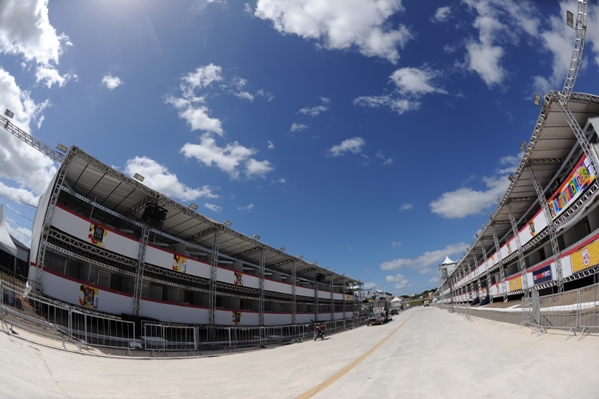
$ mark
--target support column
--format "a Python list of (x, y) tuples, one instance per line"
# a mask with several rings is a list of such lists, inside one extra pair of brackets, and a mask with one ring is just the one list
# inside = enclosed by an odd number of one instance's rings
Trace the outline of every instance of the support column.
[(346, 317), (346, 288), (347, 290), (346, 282), (345, 278), (343, 278), (342, 282), (343, 306), (343, 318), (345, 321)]
[(51, 223), (53, 215), (66, 175), (67, 170), (74, 153), (69, 151), (57, 174), (52, 193), (49, 200), (43, 224), (41, 237), (39, 242), (36, 262), (35, 285), (34, 289), (40, 294), (43, 292), (43, 271), (45, 256), (47, 242), (51, 227)]
[(315, 271), (314, 282), (314, 318), (315, 316), (314, 321), (318, 321), (319, 311), (319, 302), (318, 287), (317, 274)]
[(264, 326), (265, 299), (264, 285), (265, 277), (265, 253), (264, 249), (260, 249), (260, 277), (259, 281), (260, 295), (259, 307), (260, 305), (259, 314), (259, 325)]
[(477, 284), (478, 288), (477, 295), (479, 298), (480, 301), (482, 294), (482, 286), (480, 277), (480, 273), (478, 272), (478, 268), (477, 261), (473, 253), (472, 258), (473, 256), (474, 266), (474, 272), (477, 279)]
[(528, 170), (530, 175), (542, 208), (543, 208), (547, 223), (547, 227), (549, 230), (552, 249), (557, 277), (558, 292), (562, 292), (564, 283), (563, 278), (563, 274), (561, 260), (561, 252), (557, 238), (557, 233), (553, 222), (553, 218), (551, 214), (545, 197), (544, 192), (533, 168), (529, 165)]
[(145, 257), (150, 230), (149, 227), (144, 225), (141, 233), (137, 267), (134, 284), (134, 295), (133, 314), (136, 316), (140, 316), (140, 302), (142, 294), (143, 288), (143, 282), (145, 267)]
[[(215, 317), (216, 301), (216, 292), (217, 272), (219, 251), (220, 231), (216, 230), (214, 233), (214, 237), (212, 249), (211, 269), (210, 278), (209, 308), (209, 323), (212, 328), (216, 323)], [(211, 329), (212, 334), (214, 333), (214, 329)]]
[(297, 285), (296, 276), (296, 263), (294, 259), (292, 266), (292, 324), (296, 324), (297, 305), (296, 300), (296, 283)]
[(521, 279), (521, 283), (524, 294), (527, 299), (530, 296), (529, 291), (527, 273), (527, 269), (521, 244), (517, 223), (512, 211), (511, 203), (508, 203), (508, 213), (516, 243), (517, 248), (518, 252), (518, 259), (519, 269), (522, 275)]
[(333, 288), (334, 290), (333, 283), (334, 283), (333, 278), (333, 274), (331, 274), (330, 277), (330, 305), (331, 321), (333, 321), (335, 320), (334, 316), (335, 312), (334, 299), (334, 295)]
[(491, 303), (493, 303), (493, 298), (491, 294), (491, 286), (490, 269), (488, 265), (488, 259), (486, 251), (484, 245), (484, 243), (481, 243), (481, 248), (482, 248), (485, 265), (486, 276), (487, 282), (487, 295), (489, 296), (490, 302)]
[(499, 241), (494, 227), (493, 225), (492, 230), (493, 236), (497, 255), (498, 257), (498, 261), (500, 268), (500, 276), (502, 287), (503, 294), (503, 298), (504, 302), (507, 302), (507, 292), (505, 278), (504, 266), (500, 250)]

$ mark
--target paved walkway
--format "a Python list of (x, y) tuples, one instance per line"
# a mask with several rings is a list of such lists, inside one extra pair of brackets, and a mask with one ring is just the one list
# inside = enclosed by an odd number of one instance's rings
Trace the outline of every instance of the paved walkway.
[[(550, 333), (536, 337), (528, 328), (476, 318), (469, 323), (461, 317), (433, 307), (425, 308), (419, 307), (402, 313), (387, 325), (366, 327), (330, 336), (324, 341), (312, 341), (275, 348), (215, 357), (175, 359), (151, 359), (104, 357), (95, 349), (87, 356), (54, 348), (55, 342), (17, 330), (17, 335), (0, 333), (0, 398), (309, 398), (455, 398), (474, 397), (497, 398), (567, 398), (599, 398), (599, 339), (597, 335), (565, 340), (565, 333)], [(32, 338), (39, 343), (27, 341)]]

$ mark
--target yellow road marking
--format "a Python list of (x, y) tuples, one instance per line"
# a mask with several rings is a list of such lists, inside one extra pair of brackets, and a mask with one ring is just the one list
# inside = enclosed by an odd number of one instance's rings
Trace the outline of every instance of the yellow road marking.
[(311, 398), (315, 395), (328, 387), (338, 380), (358, 365), (379, 348), (392, 336), (407, 323), (407, 322), (413, 315), (413, 314), (401, 324), (392, 332), (380, 342), (349, 365), (343, 369), (320, 384), (306, 392), (297, 397), (296, 399), (307, 399)]

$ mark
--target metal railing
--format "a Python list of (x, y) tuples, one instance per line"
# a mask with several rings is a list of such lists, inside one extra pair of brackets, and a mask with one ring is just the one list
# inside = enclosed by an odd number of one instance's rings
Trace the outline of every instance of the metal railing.
[(549, 329), (560, 329), (567, 330), (566, 340), (580, 332), (580, 339), (594, 329), (599, 329), (599, 283), (583, 288), (540, 297), (534, 290), (531, 298), (522, 298), (522, 325), (529, 325), (533, 327), (532, 333), (537, 332), (537, 336)]
[[(0, 329), (10, 331), (15, 325), (36, 334), (62, 340), (62, 345), (66, 350), (66, 342), (74, 343), (81, 352), (83, 346), (91, 346), (124, 349), (130, 357), (132, 349), (143, 349), (150, 352), (150, 356), (156, 356), (160, 353), (176, 352), (191, 355), (207, 350), (235, 351), (241, 348), (263, 348), (267, 346), (300, 342), (313, 337), (314, 323), (305, 324), (261, 327), (257, 326), (213, 327), (202, 325), (190, 325), (149, 322), (141, 322), (141, 334), (137, 336), (135, 323), (116, 317), (82, 309), (38, 295), (34, 290), (16, 286), (0, 279)], [(365, 325), (367, 316), (349, 319), (325, 322), (325, 330), (328, 335)]]

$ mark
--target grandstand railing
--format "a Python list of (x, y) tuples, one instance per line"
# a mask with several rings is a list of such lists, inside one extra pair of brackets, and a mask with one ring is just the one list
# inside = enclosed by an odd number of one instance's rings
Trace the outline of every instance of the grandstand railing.
[[(238, 326), (234, 327), (172, 324), (167, 323), (141, 322), (141, 332), (137, 333), (135, 323), (95, 312), (82, 309), (38, 295), (31, 287), (20, 287), (0, 280), (0, 330), (12, 331), (14, 325), (39, 335), (61, 340), (64, 348), (67, 341), (76, 345), (81, 352), (84, 346), (92, 346), (126, 350), (126, 354), (132, 355), (131, 350), (142, 349), (150, 352), (150, 356), (157, 356), (161, 353), (165, 355), (169, 352), (185, 353), (189, 355), (202, 354), (202, 351), (214, 350), (235, 351), (241, 348), (262, 348), (273, 345), (279, 345), (302, 341), (313, 337), (314, 323), (293, 325), (271, 326)], [(325, 322), (325, 331), (327, 335), (355, 328), (365, 324), (367, 317), (362, 316), (349, 319)]]

